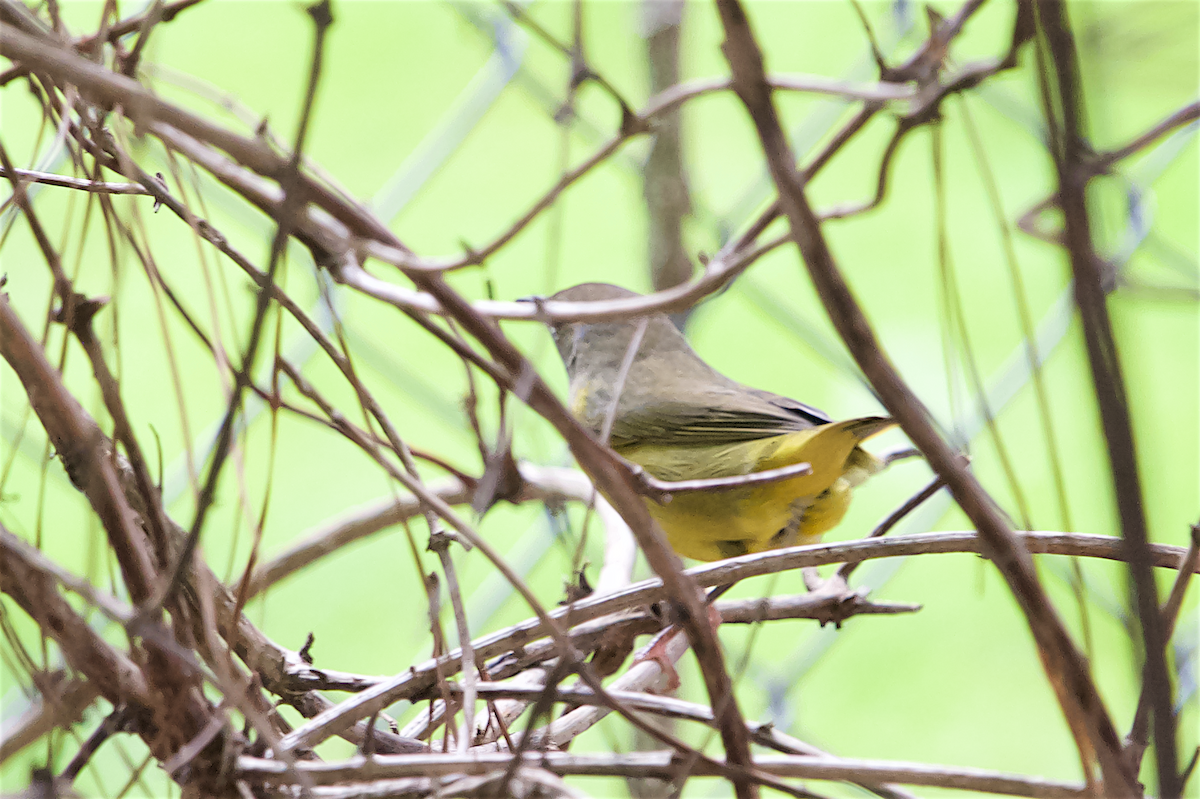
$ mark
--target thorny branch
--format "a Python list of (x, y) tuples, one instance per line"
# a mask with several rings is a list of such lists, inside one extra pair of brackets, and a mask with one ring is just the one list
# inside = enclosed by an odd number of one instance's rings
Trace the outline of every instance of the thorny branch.
[[(103, 25), (97, 35), (68, 39), (51, 3), (52, 27), (14, 0), (0, 0), (0, 52), (14, 60), (0, 85), (26, 74), (52, 120), (56, 114), (81, 178), (16, 168), (0, 148), (14, 203), (29, 223), (53, 277), (59, 315), (84, 346), (124, 455), (81, 408), (6, 300), (0, 300), (0, 352), (17, 374), (69, 475), (96, 509), (131, 597), (144, 611), (178, 588), (169, 630), (28, 553), (28, 546), (0, 528), (0, 587), (54, 639), (88, 690), (48, 705), (0, 745), (7, 757), (34, 731), (65, 722), (97, 691), (141, 735), (175, 778), (186, 781), (205, 757), (233, 762), (236, 746), (251, 745), (233, 773), (244, 796), (254, 786), (299, 783), (310, 796), (347, 797), (363, 785), (402, 781), (418, 793), (488, 785), (501, 773), (565, 791), (552, 773), (677, 777), (682, 770), (722, 776), (748, 797), (764, 784), (800, 796), (808, 793), (782, 779), (846, 779), (888, 798), (908, 795), (890, 782), (1047, 797), (1081, 797), (1093, 788), (1131, 795), (1150, 717), (1154, 722), (1163, 795), (1178, 794), (1169, 688), (1162, 656), (1191, 573), (1197, 569), (1196, 550), (1147, 544), (1129, 510), (1138, 499), (1135, 475), (1115, 475), (1127, 544), (1110, 537), (1009, 531), (980, 487), (929, 426), (927, 414), (890, 370), (839, 276), (817, 222), (866, 212), (884, 201), (901, 139), (939, 115), (941, 101), (1017, 64), (1016, 51), (1033, 36), (1035, 5), (1019, 1), (1010, 47), (1000, 58), (945, 70), (950, 45), (983, 3), (967, 2), (948, 20), (931, 16), (931, 35), (906, 63), (889, 67), (875, 49), (881, 80), (866, 85), (811, 76), (768, 76), (740, 5), (719, 0), (733, 76), (667, 83), (636, 113), (608, 81), (582, 67), (622, 107), (622, 128), (483, 247), (440, 259), (411, 253), (367, 208), (308, 167), (301, 154), (319, 73), (329, 6), (316, 6), (317, 40), (297, 138), (287, 153), (264, 136), (240, 135), (163, 99), (136, 82), (150, 32), (196, 2), (156, 3), (143, 15)], [(879, 536), (944, 482), (980, 530), (821, 544), (747, 556), (683, 571), (647, 516), (643, 497), (716, 487), (641, 480), (578, 426), (493, 319), (600, 320), (685, 310), (727, 285), (764, 254), (794, 238), (843, 337), (893, 413), (939, 474), (934, 482), (879, 526)], [(843, 575), (865, 559), (973, 551), (996, 562), (1026, 614), (1049, 676), (1086, 757), (1097, 759), (1104, 784), (1080, 786), (990, 772), (836, 758), (740, 716), (724, 660), (696, 588), (787, 570), (841, 562)], [(150, 194), (246, 274), (258, 289), (251, 332), (241, 362), (228, 367), (235, 382), (206, 484), (215, 485), (245, 390), (322, 422), (351, 441), (410, 493), (330, 523), (247, 574), (235, 600), (193, 550), (213, 492), (203, 491), (190, 536), (165, 514), (90, 317), (103, 304), (79, 295), (23, 190), (32, 181), (97, 194)], [(351, 363), (345, 339), (328, 335), (278, 283), (283, 248), (293, 239), (306, 246), (331, 276), (362, 295), (395, 306), (471, 366), (551, 421), (592, 479), (613, 497), (659, 577), (546, 611), (506, 562), (452, 508), (472, 502), (479, 480), (464, 473), (426, 486), (400, 437)], [(713, 257), (693, 280), (646, 297), (602, 303), (466, 301), (442, 278), (447, 271), (480, 264), (513, 242), (545, 210), (637, 136), (657, 131), (694, 98), (732, 90), (744, 101), (759, 132), (780, 197)], [(532, 607), (536, 618), (468, 642), (465, 606), (452, 601), (461, 636), (486, 679), (480, 682), (462, 648), (383, 678), (320, 667), (267, 639), (240, 613), (246, 598), (355, 541), (422, 513), (479, 547)], [(1147, 658), (1143, 695), (1124, 753), (1085, 669), (1033, 575), (1029, 552), (1099, 557), (1133, 562)], [(1062, 185), (1052, 200), (1066, 211), (1063, 240), (1084, 270), (1095, 265), (1082, 197), (1087, 180), (1198, 117), (1196, 103), (1174, 113), (1123, 148), (1096, 155), (1082, 144), (1068, 27), (1054, 4), (1038, 3), (1064, 115), (1055, 150)], [(111, 128), (130, 121), (190, 167), (199, 166), (277, 224), (269, 265), (262, 271), (122, 147), (127, 140), (94, 122), (102, 117)], [(667, 599), (680, 607), (688, 635), (672, 637), (672, 659), (693, 646), (701, 663), (711, 708), (645, 694), (663, 676), (661, 664), (647, 660), (628, 668), (606, 691), (585, 659), (618, 637), (653, 633), (664, 624), (644, 606)], [(512, 746), (563, 746), (613, 709), (638, 727), (647, 713), (697, 721), (721, 731), (728, 761), (703, 757), (677, 739), (659, 736), (674, 752), (602, 757), (538, 751), (513, 760)], [(366, 429), (353, 425), (279, 354), (266, 390), (250, 377), (272, 303), (280, 306), (335, 364), (368, 418)], [(879, 161), (874, 195), (865, 202), (813, 211), (803, 193), (806, 184), (884, 110), (897, 114), (896, 128)], [(855, 104), (855, 113), (799, 171), (771, 109), (772, 91), (816, 92)], [(870, 601), (861, 595), (814, 595), (720, 602), (715, 607), (727, 624), (914, 612), (918, 606)], [(422, 725), (424, 736), (464, 711), (458, 755), (431, 752), (425, 743), (373, 727), (375, 714), (395, 701), (456, 697)], [(472, 749), (474, 693), (489, 704), (501, 697), (575, 707), (522, 736), (503, 722), (503, 738)], [(522, 463), (500, 498), (515, 502), (588, 501), (592, 489)], [(297, 763), (296, 756), (334, 733), (374, 752), (423, 754), (324, 764)], [(106, 642), (59, 593), (64, 587), (141, 637), (127, 652)], [(496, 684), (533, 669), (581, 675), (583, 686)], [(1153, 597), (1152, 567), (1184, 569), (1162, 610)], [(360, 266), (369, 258), (397, 266), (415, 289), (380, 280)], [(312, 720), (293, 730), (271, 708), (265, 689)], [(230, 733), (228, 709), (238, 709), (260, 735), (252, 743)], [(1115, 468), (1122, 455), (1121, 419), (1104, 413)], [(294, 407), (279, 392), (280, 373), (319, 413)], [(211, 707), (192, 689), (202, 678), (226, 695), (221, 707)], [(1097, 391), (1122, 406), (1119, 372), (1106, 388), (1097, 371)], [(790, 231), (764, 244), (759, 237), (782, 214)], [(750, 742), (805, 756), (751, 756)], [(1089, 348), (1108, 322), (1085, 314)], [(189, 319), (191, 328), (222, 363), (219, 346)], [(318, 690), (351, 691), (357, 695), (337, 705)], [(114, 69), (104, 67), (100, 41), (114, 45)], [(101, 181), (102, 168), (123, 174), (131, 183)], [(460, 777), (446, 784), (427, 777), (431, 770)], [(163, 707), (164, 696), (187, 697), (178, 707)], [(88, 760), (81, 751), (70, 777)], [(138, 34), (131, 51), (121, 36)], [(444, 681), (466, 669), (460, 684)]]

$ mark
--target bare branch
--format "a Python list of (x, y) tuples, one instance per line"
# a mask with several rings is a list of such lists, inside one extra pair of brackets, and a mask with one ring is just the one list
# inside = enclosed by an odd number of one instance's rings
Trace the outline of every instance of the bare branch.
[[(983, 538), (974, 531), (915, 534), (793, 547), (757, 553), (688, 569), (688, 574), (699, 586), (710, 587), (777, 572), (838, 563), (929, 554), (972, 553), (987, 557), (988, 548)], [(549, 612), (550, 616), (577, 625), (571, 632), (573, 645), (584, 650), (613, 622), (602, 619), (610, 614), (662, 600), (665, 596), (661, 580), (650, 578), (613, 594), (589, 597)], [(325, 672), (302, 666), (292, 684), (292, 690), (324, 689), (361, 690), (367, 686), (384, 708), (399, 700), (420, 695), (433, 685), (436, 664), (454, 671), (460, 666), (456, 649), (436, 661), (423, 662), (392, 678), (364, 678), (354, 674), (344, 686), (327, 681)], [(1122, 560), (1121, 538), (1077, 533), (1051, 532), (1017, 532), (1024, 547), (1031, 553)], [(473, 645), (479, 658), (490, 658), (522, 647), (527, 654), (535, 650), (532, 643), (549, 635), (538, 617), (474, 640)], [(1154, 545), (1152, 550), (1157, 568), (1179, 569), (1186, 559), (1186, 549), (1165, 545)], [(549, 644), (540, 655), (530, 655), (530, 663), (555, 657), (555, 647)], [(755, 600), (748, 611), (747, 622), (757, 613)], [(812, 607), (818, 608), (831, 598), (824, 597)], [(648, 633), (661, 626), (661, 621), (643, 631)], [(727, 607), (726, 603), (718, 603), (719, 610)]]
[(17, 545), (23, 543), (5, 528), (0, 525), (0, 542), (4, 555), (0, 560), (0, 589), (9, 596), (54, 639), (73, 668), (85, 676), (100, 694), (113, 705), (131, 702), (148, 709), (154, 707), (156, 700), (141, 666), (94, 631), (60, 594), (56, 580), (24, 557), (24, 547)]
[(105, 528), (131, 595), (137, 602), (149, 597), (153, 587), (155, 571), (149, 545), (137, 522), (137, 516), (127, 502), (112, 464), (108, 443), (99, 429), (62, 384), (60, 377), (10, 306), (7, 295), (0, 295), (0, 353), (17, 375), (72, 481), (88, 498)]
[[(1087, 207), (1086, 188), (1092, 173), (1087, 163), (1089, 153), (1082, 115), (1083, 101), (1073, 35), (1061, 4), (1043, 1), (1038, 3), (1038, 22), (1053, 65), (1053, 80), (1041, 54), (1039, 60), (1043, 103), (1051, 133), (1050, 147), (1058, 176), (1058, 203), (1063, 213), (1065, 242), (1074, 279), (1075, 299), (1080, 312), (1093, 383), (1107, 445), (1114, 490), (1134, 590), (1131, 600), (1140, 622), (1145, 661), (1145, 681), (1154, 718), (1155, 750), (1160, 792), (1168, 799), (1181, 795), (1171, 677), (1166, 661), (1164, 636), (1149, 550), (1149, 542), (1133, 434), (1120, 360), (1107, 306), (1100, 261), (1095, 250)], [(1106, 759), (1108, 740), (1099, 754)]]
[(6, 721), (4, 728), (0, 733), (0, 764), (19, 752), (56, 728), (65, 727), (78, 722), (86, 708), (91, 705), (99, 694), (95, 683), (85, 680), (60, 681), (50, 685), (39, 685), (40, 696), (18, 717)]
[(1110, 151), (1096, 154), (1095, 161), (1097, 168), (1104, 169), (1144, 149), (1177, 128), (1193, 123), (1200, 118), (1200, 102), (1195, 102), (1178, 110), (1124, 146)]
[[(867, 538), (873, 538), (885, 535), (907, 516), (942, 489), (946, 486), (941, 477), (935, 477), (930, 483), (907, 500), (887, 517), (868, 534)], [(846, 563), (838, 570), (838, 575), (843, 581), (847, 580), (859, 563)]]
[[(70, 177), (51, 173), (15, 168), (12, 173), (17, 177), (31, 182), (60, 187), (71, 188), (93, 193), (140, 195), (150, 195), (149, 191), (141, 185), (136, 183), (110, 183)], [(8, 176), (7, 170), (0, 168), (0, 176)]]
[(813, 283), (835, 327), (894, 418), (940, 476), (987, 543), (989, 555), (1009, 585), (1026, 616), (1051, 683), (1072, 729), (1085, 731), (1088, 744), (1098, 759), (1109, 790), (1122, 794), (1136, 795), (1138, 785), (1123, 763), (1115, 728), (1083, 660), (1041, 587), (1028, 554), (983, 489), (933, 427), (929, 412), (901, 379), (882, 352), (872, 330), (837, 267), (794, 168), (795, 162), (775, 111), (769, 85), (765, 82), (762, 55), (742, 6), (735, 0), (716, 0), (727, 37), (723, 47), (733, 73), (735, 88), (756, 126), (773, 179), (780, 194), (780, 202)]
[[(1186, 554), (1180, 571), (1177, 575), (1169, 596), (1162, 610), (1162, 628), (1164, 636), (1168, 641), (1173, 634), (1185, 594), (1191, 578), (1200, 562), (1200, 525), (1192, 525), (1191, 530), (1191, 543)], [(1149, 742), (1151, 699), (1151, 691), (1148, 677), (1144, 676), (1143, 683), (1130, 731), (1126, 740), (1126, 750), (1136, 771), (1140, 768), (1141, 759)]]
[[(876, 783), (893, 782), (1044, 799), (1085, 799), (1087, 792), (1083, 786), (977, 769), (968, 769), (905, 763), (805, 756), (764, 754), (754, 757), (754, 768), (777, 777)], [(446, 774), (484, 774), (508, 768), (513, 757), (506, 753), (481, 753), (464, 756), (441, 755), (376, 757), (368, 763), (361, 757), (337, 763), (303, 763), (299, 769), (319, 786), (362, 780), (365, 771), (373, 780)], [(671, 779), (682, 762), (669, 752), (640, 753), (616, 755), (543, 752), (526, 754), (525, 761), (561, 775), (646, 776)], [(253, 783), (288, 784), (295, 779), (277, 762), (248, 757), (238, 758), (238, 777)], [(713, 775), (712, 768), (701, 765), (695, 769), (698, 775)]]

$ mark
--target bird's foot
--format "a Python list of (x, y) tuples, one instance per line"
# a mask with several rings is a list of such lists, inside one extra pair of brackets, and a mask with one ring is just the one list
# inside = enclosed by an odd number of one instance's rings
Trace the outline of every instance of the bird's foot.
[[(687, 648), (686, 634), (680, 623), (672, 623), (653, 637), (649, 643), (634, 655), (633, 665), (643, 662), (650, 661), (658, 665), (667, 682), (664, 692), (672, 693), (678, 689), (680, 684), (679, 676), (674, 664)], [(715, 635), (721, 621), (721, 614), (714, 605), (707, 605), (709, 622)]]

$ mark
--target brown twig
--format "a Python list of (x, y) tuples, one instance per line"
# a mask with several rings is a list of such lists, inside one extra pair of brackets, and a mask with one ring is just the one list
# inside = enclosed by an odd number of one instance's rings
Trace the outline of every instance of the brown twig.
[(72, 481), (88, 498), (105, 528), (121, 569), (126, 585), (135, 601), (145, 600), (152, 591), (155, 571), (148, 545), (137, 523), (137, 517), (124, 496), (102, 434), (63, 385), (56, 370), (47, 360), (42, 349), (31, 337), (10, 306), (7, 295), (0, 295), (0, 353), (17, 375)]
[[(17, 177), (30, 182), (53, 186), (76, 189), (91, 193), (119, 194), (132, 195), (147, 195), (151, 193), (141, 185), (136, 183), (115, 183), (89, 180), (33, 170), (15, 168), (12, 173)], [(8, 172), (0, 167), (0, 176), (8, 177)]]
[[(9, 596), (58, 643), (68, 663), (78, 672), (85, 675), (103, 697), (115, 706), (133, 702), (143, 708), (152, 708), (156, 701), (141, 665), (106, 641), (88, 625), (59, 592), (56, 580), (24, 556), (23, 547), (10, 545), (18, 538), (0, 525), (0, 542), (4, 555), (0, 560), (0, 589)], [(153, 745), (156, 737), (153, 730), (148, 730), (147, 742)], [(161, 747), (157, 747), (158, 753), (163, 754)]]
[[(692, 276), (693, 264), (684, 244), (683, 227), (692, 207), (683, 153), (682, 119), (678, 108), (662, 115), (655, 126), (651, 148), (644, 167), (642, 193), (646, 204), (649, 229), (647, 236), (649, 265), (653, 289), (660, 290), (686, 282)], [(681, 22), (687, 4), (683, 0), (664, 2), (644, 2), (641, 8), (651, 92), (658, 94), (680, 83)], [(673, 315), (672, 319), (681, 329), (688, 316), (688, 310)]]
[(66, 728), (79, 722), (85, 710), (94, 703), (99, 694), (95, 684), (85, 679), (63, 679), (60, 673), (53, 679), (35, 680), (39, 694), (20, 716), (6, 720), (4, 727), (0, 732), (0, 765), (56, 728)]
[[(108, 26), (104, 33), (103, 40), (110, 42), (114, 42), (121, 37), (141, 28), (151, 12), (147, 11)], [(160, 7), (159, 22), (170, 22), (183, 11), (201, 2), (201, 0), (178, 0)], [(29, 74), (29, 69), (22, 65), (16, 65), (0, 73), (0, 88), (13, 80)], [(98, 34), (82, 37), (71, 45), (80, 52), (93, 48), (102, 37)]]
[(131, 719), (131, 713), (128, 705), (120, 705), (109, 713), (83, 744), (60, 774), (58, 778), (69, 784), (75, 780), (80, 772), (99, 748), (110, 738), (120, 732), (124, 732)]
[[(765, 754), (754, 757), (755, 768), (781, 778), (830, 780), (875, 783), (890, 782), (1046, 799), (1087, 799), (1085, 786), (997, 772), (921, 764), (822, 757)], [(620, 754), (571, 754), (559, 752), (527, 753), (526, 762), (565, 775), (648, 776), (671, 780), (679, 764), (677, 757), (668, 752)], [(453, 774), (485, 774), (509, 767), (513, 756), (506, 753), (474, 753), (465, 757), (448, 755), (378, 757), (369, 762), (370, 779), (397, 779), (410, 776)], [(319, 786), (362, 780), (365, 764), (361, 758), (341, 762), (301, 764), (300, 770)], [(238, 777), (252, 783), (289, 784), (295, 779), (274, 761), (243, 757), (238, 759)], [(712, 776), (715, 771), (702, 763), (695, 769), (698, 774)]]
[(1097, 169), (1109, 169), (1113, 164), (1130, 156), (1144, 149), (1177, 128), (1193, 123), (1200, 118), (1200, 102), (1194, 102), (1173, 113), (1125, 145), (1116, 149), (1094, 154), (1093, 163)]
[(136, 79), (141, 58), (154, 28), (162, 19), (165, 8), (162, 0), (154, 0), (146, 12), (138, 28), (138, 36), (133, 48), (122, 58), (121, 72), (129, 77)]
[(625, 386), (629, 371), (637, 357), (650, 320), (650, 317), (643, 317), (635, 323), (635, 328), (618, 369), (617, 374), (611, 389), (613, 398), (606, 411), (599, 437), (600, 442), (607, 446), (611, 440), (611, 434), (615, 419), (620, 398)]
[[(826, 564), (932, 554), (972, 553), (987, 556), (988, 547), (983, 537), (973, 531), (916, 534), (794, 547), (753, 554), (688, 569), (688, 573), (700, 586), (716, 586), (748, 578)], [(428, 661), (392, 678), (363, 678), (354, 674), (352, 683), (342, 686), (325, 681), (324, 674), (298, 662), (291, 690), (322, 688), (360, 691), (366, 685), (383, 706), (422, 694), (432, 685), (436, 665), (456, 670), (459, 664), (456, 651), (451, 651), (437, 661)], [(660, 579), (641, 581), (613, 594), (586, 598), (549, 612), (549, 616), (579, 625), (571, 632), (573, 645), (583, 649), (612, 622), (591, 624), (610, 614), (663, 600), (665, 595)], [(1024, 532), (1016, 534), (1030, 553), (1121, 560), (1121, 539), (1115, 537), (1059, 532)], [(534, 618), (473, 641), (478, 658), (490, 658), (520, 648), (531, 651), (533, 642), (549, 635), (541, 618)], [(1178, 569), (1183, 563), (1187, 552), (1181, 547), (1155, 545), (1152, 550), (1157, 568)], [(546, 648), (542, 660), (555, 656), (553, 641)], [(286, 692), (289, 684), (285, 681), (275, 687)], [(647, 627), (645, 633), (657, 628)]]
[[(460, 520), (445, 503), (433, 496), (417, 479), (375, 456), (392, 477), (403, 484), (492, 562), (538, 615), (539, 620), (554, 638), (560, 655), (567, 657), (587, 684), (601, 696), (607, 696), (603, 688), (573, 647), (571, 641), (553, 618), (543, 609), (524, 582), (498, 554), (477, 532)], [(310, 746), (331, 734), (338, 734), (358, 718), (371, 715), (387, 705), (378, 705), (379, 697), (376, 690), (369, 690), (335, 708), (331, 708), (286, 737), (281, 743), (282, 751), (291, 752), (302, 746)], [(293, 371), (288, 371), (289, 376), (300, 390), (316, 402), (335, 420), (339, 416), (308, 388), (302, 377)], [(637, 727), (645, 728), (644, 722), (629, 715), (614, 701), (609, 706), (624, 716)], [(432, 663), (432, 674), (440, 674), (441, 660)], [(663, 739), (662, 734), (650, 728), (651, 734)], [(735, 771), (735, 775), (750, 779), (744, 772)], [(687, 746), (676, 742), (667, 742), (674, 746)], [(637, 500), (643, 512), (646, 507)]]
[(509, 0), (502, 0), (503, 7), (517, 22), (532, 32), (541, 40), (573, 61), (573, 74), (571, 80), (572, 92), (583, 82), (590, 81), (595, 83), (617, 102), (622, 112), (622, 119), (637, 118), (632, 109), (621, 94), (610, 82), (590, 68), (582, 56), (580, 38), (578, 32), (580, 15), (577, 7), (575, 16), (577, 33), (575, 46), (569, 46), (561, 42), (542, 26), (535, 21), (519, 6)]
[(716, 0), (727, 37), (723, 47), (733, 73), (736, 89), (757, 129), (770, 170), (803, 260), (832, 322), (888, 410), (941, 477), (989, 546), (989, 555), (1011, 588), (1030, 626), (1048, 676), (1071, 727), (1086, 735), (1088, 745), (1098, 758), (1107, 789), (1126, 796), (1137, 793), (1136, 782), (1124, 764), (1114, 726), (1083, 661), (1039, 583), (1028, 554), (975, 478), (962, 466), (956, 453), (939, 437), (927, 411), (883, 355), (875, 336), (835, 263), (794, 168), (795, 162), (779, 122), (764, 75), (762, 55), (741, 5), (735, 0)]
[[(903, 503), (895, 510), (881, 521), (865, 538), (869, 539), (884, 536), (900, 522), (922, 504), (932, 497), (946, 485), (944, 480), (939, 476), (933, 479), (923, 488)], [(839, 568), (837, 575), (845, 582), (861, 562), (847, 562)]]
[[(216, 439), (208, 472), (198, 496), (193, 521), (164, 593), (164, 598), (173, 592), (187, 569), (201, 533), (207, 513), (213, 500), (220, 471), (231, 446), (236, 416), (240, 412), (243, 392), (250, 383), (271, 297), (272, 291), (260, 289), (248, 341)], [(299, 165), (322, 68), (326, 35), (332, 21), (330, 0), (321, 0), (307, 9), (314, 24), (315, 35), (307, 87), (303, 101), (294, 148), (280, 177), (280, 184), (283, 192), (266, 277), (266, 286), (274, 286), (276, 273), (292, 228), (293, 219), (304, 205), (305, 198)]]
[(146, 511), (143, 515), (156, 551), (158, 564), (165, 564), (170, 557), (165, 512), (124, 405), (118, 383), (108, 366), (99, 342), (94, 333), (92, 323), (94, 314), (100, 307), (101, 303), (80, 298), (72, 315), (61, 320), (76, 338), (86, 353), (107, 410), (114, 423), (114, 436), (123, 446), (141, 497), (141, 505)]
[(475, 724), (475, 706), (478, 674), (476, 669), (474, 649), (471, 644), (469, 625), (454, 564), (449, 552), (450, 537), (436, 530), (431, 531), (429, 546), (437, 555), (442, 566), (450, 599), (460, 645), (460, 668), (466, 688), (463, 704), (463, 725), (456, 735), (459, 754), (466, 753), (471, 743)]
[[(1050, 131), (1050, 147), (1058, 177), (1058, 203), (1063, 212), (1064, 233), (1091, 371), (1105, 437), (1118, 510), (1134, 590), (1131, 602), (1140, 621), (1145, 662), (1145, 681), (1154, 718), (1155, 751), (1161, 795), (1169, 799), (1180, 795), (1171, 675), (1166, 662), (1165, 643), (1151, 563), (1138, 466), (1121, 365), (1109, 315), (1099, 261), (1091, 231), (1087, 208), (1086, 187), (1093, 173), (1087, 163), (1090, 151), (1082, 116), (1083, 101), (1073, 35), (1061, 4), (1042, 0), (1037, 3), (1039, 28), (1044, 44), (1053, 65), (1053, 77), (1042, 59), (1039, 71), (1044, 106)], [(1137, 790), (1131, 774), (1125, 778), (1130, 790)], [(1124, 783), (1110, 783), (1110, 790), (1119, 790)], [(1107, 739), (1100, 754), (1109, 756)]]
[[(1190, 532), (1191, 542), (1179, 573), (1176, 577), (1169, 596), (1161, 612), (1162, 621), (1161, 626), (1165, 640), (1169, 640), (1173, 634), (1185, 594), (1193, 573), (1200, 564), (1200, 524), (1191, 526)], [(1149, 740), (1150, 725), (1151, 695), (1148, 676), (1143, 676), (1143, 682), (1130, 731), (1126, 739), (1125, 747), (1133, 770), (1137, 772)], [(1182, 778), (1180, 783), (1187, 783)]]

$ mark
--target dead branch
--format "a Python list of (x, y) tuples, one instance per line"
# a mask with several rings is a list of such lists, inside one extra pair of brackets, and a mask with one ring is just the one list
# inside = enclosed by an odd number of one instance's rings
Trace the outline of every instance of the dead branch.
[[(980, 770), (914, 764), (789, 755), (757, 755), (753, 762), (757, 769), (778, 777), (876, 783), (895, 783), (957, 788), (963, 790), (1047, 799), (1082, 799), (1088, 795), (1083, 786)], [(666, 752), (607, 755), (584, 755), (555, 752), (526, 754), (525, 761), (561, 775), (645, 776), (671, 779), (679, 765), (678, 759)], [(510, 765), (512, 756), (504, 753), (482, 753), (465, 756), (392, 756), (374, 758), (368, 766), (371, 779), (398, 779), (406, 777), (452, 774), (483, 774), (502, 770)], [(332, 785), (359, 780), (366, 764), (361, 758), (340, 763), (304, 763), (299, 769), (317, 785)], [(243, 757), (238, 760), (238, 776), (253, 783), (287, 784), (291, 776), (274, 761)], [(701, 766), (695, 770), (700, 775), (712, 775), (711, 770)]]
[(795, 162), (779, 122), (764, 75), (762, 55), (741, 5), (734, 0), (717, 0), (727, 38), (723, 48), (734, 75), (735, 88), (756, 126), (783, 208), (808, 271), (834, 325), (888, 409), (933, 468), (941, 476), (963, 510), (974, 521), (988, 545), (990, 557), (1005, 578), (1025, 613), (1055, 693), (1073, 730), (1087, 735), (1087, 751), (1080, 754), (1097, 757), (1108, 789), (1127, 795), (1137, 794), (1136, 778), (1129, 773), (1121, 757), (1116, 731), (1083, 660), (1039, 584), (1029, 556), (974, 477), (961, 464), (957, 456), (935, 431), (927, 410), (887, 361), (866, 319), (837, 268), (793, 166)]
[[(1100, 261), (1096, 252), (1088, 216), (1086, 190), (1092, 172), (1088, 164), (1089, 152), (1082, 114), (1082, 97), (1073, 35), (1061, 4), (1038, 2), (1038, 24), (1053, 65), (1053, 75), (1044, 65), (1040, 72), (1044, 108), (1051, 135), (1050, 147), (1058, 177), (1058, 204), (1064, 216), (1064, 242), (1073, 272), (1076, 304), (1080, 312), (1096, 398), (1102, 420), (1118, 510), (1134, 589), (1132, 602), (1140, 622), (1145, 660), (1145, 683), (1153, 716), (1160, 792), (1170, 799), (1179, 796), (1183, 788), (1178, 775), (1175, 721), (1171, 676), (1167, 666), (1156, 584), (1153, 577), (1138, 464), (1120, 360), (1108, 311)], [(1102, 756), (1107, 759), (1107, 729)]]

